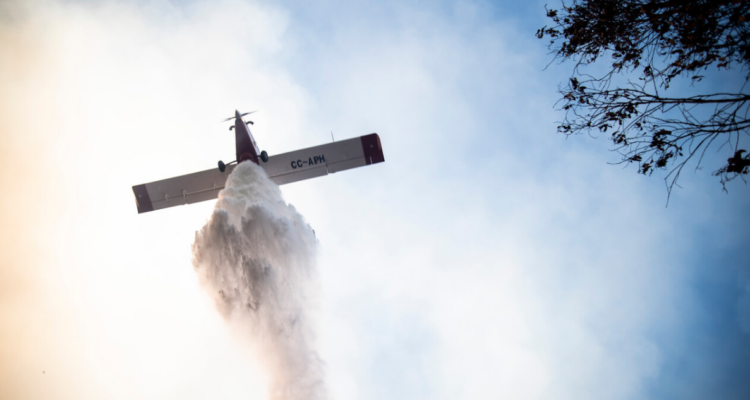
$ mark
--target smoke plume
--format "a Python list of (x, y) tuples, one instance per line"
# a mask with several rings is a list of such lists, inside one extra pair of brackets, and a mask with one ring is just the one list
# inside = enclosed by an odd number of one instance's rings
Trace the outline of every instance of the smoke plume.
[(212, 298), (219, 312), (240, 334), (250, 344), (268, 375), (270, 397), (276, 399), (317, 400), (326, 398), (321, 363), (315, 351), (310, 309), (315, 300), (315, 264), (316, 240), (314, 232), (292, 205), (286, 204), (277, 185), (268, 179), (263, 169), (250, 161), (238, 165), (229, 177), (209, 221), (196, 235), (193, 247), (193, 264), (201, 283)]

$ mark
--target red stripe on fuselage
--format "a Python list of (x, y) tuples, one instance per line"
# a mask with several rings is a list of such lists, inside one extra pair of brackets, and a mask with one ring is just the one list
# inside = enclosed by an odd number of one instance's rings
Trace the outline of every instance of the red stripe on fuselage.
[(238, 111), (236, 111), (235, 125), (236, 145), (236, 152), (237, 162), (240, 163), (244, 161), (249, 160), (259, 165), (258, 155), (259, 151), (250, 132), (250, 131), (240, 115)]

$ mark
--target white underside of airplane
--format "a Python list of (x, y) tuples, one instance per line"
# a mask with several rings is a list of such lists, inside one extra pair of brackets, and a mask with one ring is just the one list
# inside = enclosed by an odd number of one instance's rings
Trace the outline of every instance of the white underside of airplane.
[[(376, 133), (272, 156), (268, 156), (265, 152), (260, 152), (242, 116), (236, 110), (234, 130), (236, 137), (237, 163), (249, 161), (260, 165), (272, 181), (280, 185), (321, 176), (363, 166), (384, 162), (384, 157), (379, 137)], [(224, 187), (228, 176), (238, 164), (224, 166), (221, 162), (221, 167), (149, 183), (133, 186), (138, 212), (142, 213), (182, 205), (215, 199)]]

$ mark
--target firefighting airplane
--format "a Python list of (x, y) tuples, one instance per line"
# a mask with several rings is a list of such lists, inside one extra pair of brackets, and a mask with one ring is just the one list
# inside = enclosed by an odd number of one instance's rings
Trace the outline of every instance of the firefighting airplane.
[(260, 151), (248, 127), (253, 121), (244, 121), (242, 117), (250, 113), (240, 114), (237, 110), (234, 117), (235, 123), (230, 129), (235, 131), (237, 160), (226, 164), (219, 160), (217, 168), (154, 182), (137, 185), (132, 187), (136, 199), (138, 214), (175, 206), (216, 199), (220, 190), (224, 188), (227, 177), (239, 163), (250, 161), (261, 166), (272, 181), (279, 185), (317, 177), (353, 168), (384, 162), (384, 157), (379, 137), (376, 133), (277, 155), (269, 156), (266, 151)]

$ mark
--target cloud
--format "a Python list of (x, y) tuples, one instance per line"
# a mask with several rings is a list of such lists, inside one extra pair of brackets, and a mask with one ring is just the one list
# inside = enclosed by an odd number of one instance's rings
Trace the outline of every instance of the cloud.
[[(726, 197), (699, 171), (664, 210), (664, 182), (605, 164), (613, 160), (602, 141), (555, 136), (555, 87), (567, 77), (562, 69), (541, 70), (548, 62), (543, 44), (533, 37), (539, 17), (512, 14), (502, 3), (458, 2), (427, 8), (417, 3), (324, 3), (200, 2), (18, 3), (2, 24), (2, 141), (3, 190), (3, 274), (13, 265), (12, 277), (46, 300), (3, 301), (3, 306), (38, 322), (4, 331), (3, 349), (11, 348), (20, 368), (3, 370), (3, 384), (13, 395), (36, 389), (38, 398), (100, 398), (117, 391), (124, 398), (261, 398), (250, 356), (231, 347), (190, 266), (190, 246), (214, 207), (210, 202), (137, 217), (130, 185), (209, 168), (233, 155), (232, 137), (217, 121), (237, 110), (261, 109), (253, 129), (260, 146), (272, 154), (329, 141), (332, 129), (337, 139), (379, 132), (385, 151), (386, 163), (283, 187), (282, 193), (317, 231), (320, 280), (320, 354), (326, 361), (326, 384), (332, 398), (619, 398), (717, 395), (726, 388), (727, 398), (746, 398), (747, 334), (739, 331), (738, 302), (746, 297), (727, 276), (747, 266), (741, 257), (748, 218), (742, 186)], [(51, 363), (68, 374), (53, 386), (37, 385), (29, 365), (38, 365), (37, 348), (51, 349)], [(228, 217), (220, 225), (235, 239), (242, 237), (243, 224)], [(271, 215), (254, 208), (261, 220)], [(86, 385), (92, 375), (100, 386)]]

